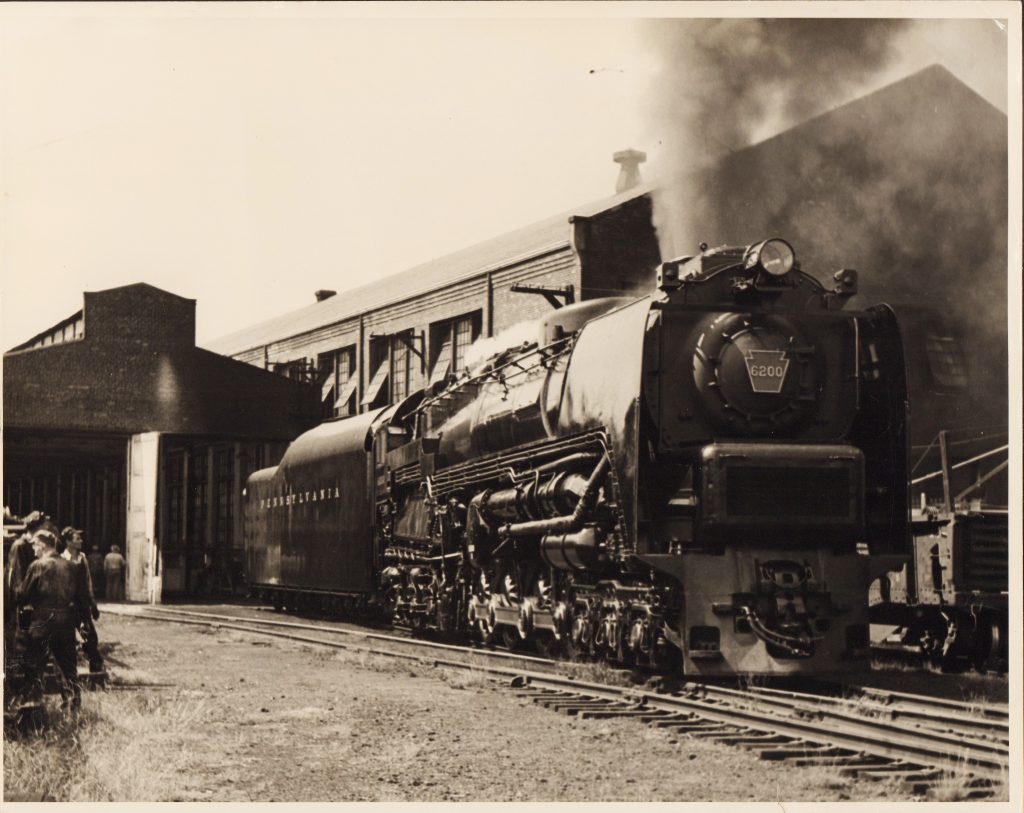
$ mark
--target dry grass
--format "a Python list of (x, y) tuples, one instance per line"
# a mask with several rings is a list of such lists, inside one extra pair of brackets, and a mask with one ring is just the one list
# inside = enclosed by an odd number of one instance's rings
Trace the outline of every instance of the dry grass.
[(495, 687), (496, 682), (494, 678), (481, 669), (471, 667), (460, 669), (449, 667), (442, 667), (438, 673), (438, 677), (451, 688), (460, 690), (469, 689), (483, 689)]
[(582, 681), (616, 686), (631, 687), (635, 685), (631, 671), (616, 668), (603, 661), (596, 662), (573, 662), (560, 664), (560, 671), (565, 677)]
[(203, 719), (206, 709), (203, 702), (176, 694), (166, 695), (128, 691), (86, 693), (82, 711), (79, 715), (62, 716), (55, 707), (48, 708), (51, 724), (42, 734), (4, 741), (4, 778), (5, 798), (65, 801), (160, 801), (161, 792), (184, 763), (174, 758), (183, 751), (168, 746), (178, 738), (182, 740)]
[(991, 795), (983, 801), (1008, 801), (1009, 775), (1009, 764), (1002, 765), (1001, 776), (990, 781), (980, 779), (971, 781), (971, 766), (963, 759), (957, 770), (943, 772), (940, 778), (932, 782), (927, 794), (927, 801), (948, 802), (976, 801), (970, 794), (976, 790), (987, 790)]

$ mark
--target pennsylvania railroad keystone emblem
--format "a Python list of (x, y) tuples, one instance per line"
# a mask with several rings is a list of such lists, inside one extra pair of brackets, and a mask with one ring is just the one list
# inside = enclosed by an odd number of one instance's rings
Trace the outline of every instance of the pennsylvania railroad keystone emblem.
[(746, 351), (744, 357), (752, 389), (756, 393), (780, 394), (789, 363), (784, 350), (751, 350)]

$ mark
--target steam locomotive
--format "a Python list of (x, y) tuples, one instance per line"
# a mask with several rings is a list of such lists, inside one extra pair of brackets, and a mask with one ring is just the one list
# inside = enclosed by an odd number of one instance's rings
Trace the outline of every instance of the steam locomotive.
[(556, 310), (537, 324), (537, 340), (499, 352), (477, 366), (385, 409), (322, 424), (293, 441), (279, 465), (251, 475), (245, 501), (246, 571), (254, 595), (284, 607), (321, 606), (383, 612), (396, 625), (514, 646), (530, 643), (549, 651), (702, 675), (828, 673), (865, 665), (869, 654), (868, 591), (871, 582), (900, 565), (909, 540), (905, 371), (898, 323), (888, 306), (843, 310), (858, 288), (856, 271), (839, 270), (830, 289), (802, 271), (790, 244), (775, 237), (749, 246), (711, 249), (659, 265), (656, 290), (644, 297), (591, 300)]

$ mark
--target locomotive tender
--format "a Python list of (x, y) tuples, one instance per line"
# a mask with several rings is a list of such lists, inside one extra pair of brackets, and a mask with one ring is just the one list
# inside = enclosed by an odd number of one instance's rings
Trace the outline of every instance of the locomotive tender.
[(537, 341), (504, 350), (473, 369), (385, 409), (323, 424), (294, 441), (278, 466), (253, 473), (246, 487), (246, 567), (252, 592), (281, 606), (376, 607), (397, 624), (511, 645), (531, 641), (546, 650), (703, 675), (825, 673), (866, 665), (869, 650), (868, 589), (872, 581), (902, 563), (909, 535), (905, 372), (898, 327), (891, 309), (842, 310), (857, 288), (856, 271), (839, 270), (831, 290), (800, 269), (791, 246), (777, 237), (746, 247), (720, 247), (659, 265), (657, 290), (645, 297), (592, 300), (555, 310), (539, 323)]

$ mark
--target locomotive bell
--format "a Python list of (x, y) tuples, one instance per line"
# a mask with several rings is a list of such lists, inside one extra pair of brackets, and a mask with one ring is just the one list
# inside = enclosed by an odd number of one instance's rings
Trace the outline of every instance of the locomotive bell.
[(858, 271), (851, 269), (840, 269), (833, 275), (833, 279), (836, 283), (833, 292), (842, 297), (847, 297), (855, 295), (858, 291)]

